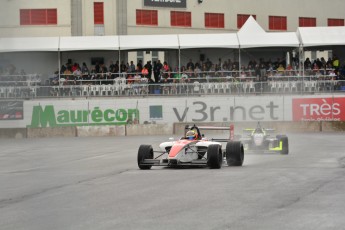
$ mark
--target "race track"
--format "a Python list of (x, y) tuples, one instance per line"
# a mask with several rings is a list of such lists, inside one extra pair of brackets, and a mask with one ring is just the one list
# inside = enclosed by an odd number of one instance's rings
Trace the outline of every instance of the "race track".
[(167, 136), (152, 137), (146, 136), (130, 137), (64, 138), (38, 139), (0, 140), (1, 149), (0, 156), (0, 230), (63, 230), (67, 229), (80, 230), (115, 229), (238, 229), (345, 229), (345, 150), (344, 133), (317, 133), (315, 134), (289, 134), (290, 155), (261, 154), (246, 154), (243, 167), (224, 167), (220, 170), (204, 168), (184, 169), (172, 169), (157, 167), (150, 170), (139, 170), (136, 161), (138, 145), (152, 143), (155, 149), (160, 142), (168, 140)]

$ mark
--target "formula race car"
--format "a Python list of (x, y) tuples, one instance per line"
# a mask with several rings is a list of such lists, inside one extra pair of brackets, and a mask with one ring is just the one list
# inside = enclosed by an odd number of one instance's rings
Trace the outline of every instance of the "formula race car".
[(255, 129), (244, 129), (243, 136), (240, 136), (239, 140), (243, 143), (244, 149), (247, 152), (253, 151), (254, 152), (275, 152), (283, 154), (288, 154), (289, 152), (288, 137), (285, 135), (278, 135), (274, 136), (275, 129), (267, 129), (261, 127), (260, 122)]
[[(178, 166), (202, 166), (217, 169), (221, 168), (224, 160), (228, 166), (242, 166), (244, 157), (244, 151), (242, 143), (239, 141), (233, 141), (234, 133), (232, 124), (230, 127), (198, 127), (194, 125), (185, 127), (186, 135), (176, 141), (171, 138), (168, 142), (164, 142), (159, 145), (161, 151), (154, 151), (151, 145), (140, 145), (137, 157), (137, 162), (140, 169), (149, 169), (153, 166), (180, 167)], [(227, 139), (211, 139), (209, 140), (200, 133), (200, 130), (230, 130), (230, 137)], [(223, 151), (221, 142), (226, 142), (226, 147)], [(154, 155), (158, 153), (158, 157)]]

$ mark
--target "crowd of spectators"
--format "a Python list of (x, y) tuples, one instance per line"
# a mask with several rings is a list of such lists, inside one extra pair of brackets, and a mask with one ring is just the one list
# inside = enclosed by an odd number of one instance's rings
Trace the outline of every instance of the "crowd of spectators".
[[(296, 59), (292, 59), (291, 64), (288, 64), (284, 58), (277, 58), (275, 60), (260, 58), (259, 60), (251, 59), (246, 65), (230, 59), (223, 61), (220, 57), (215, 64), (208, 58), (204, 61), (195, 62), (191, 59), (179, 69), (178, 67), (172, 68), (165, 60), (163, 63), (159, 60), (152, 62), (148, 61), (144, 65), (141, 60), (135, 64), (132, 60), (128, 63), (116, 61), (111, 63), (107, 66), (103, 63), (97, 63), (90, 68), (84, 62), (80, 67), (79, 63), (67, 63), (60, 68), (60, 77), (58, 70), (55, 74), (55, 78), (52, 79), (52, 85), (81, 84), (113, 84), (114, 80), (119, 77), (123, 77), (127, 79), (127, 83), (132, 83), (144, 78), (149, 83), (171, 83), (199, 81), (226, 81), (230, 79), (237, 81), (250, 81), (265, 82), (276, 78), (280, 80), (291, 78), (295, 80), (301, 76), (333, 78), (337, 80), (344, 80), (345, 65), (341, 66), (338, 58), (335, 54), (333, 58), (329, 58), (327, 61), (323, 58), (317, 58), (312, 63), (308, 57), (304, 62), (300, 62)], [(301, 71), (305, 71), (303, 75)]]
[[(56, 71), (49, 81), (51, 86), (96, 85), (106, 85), (125, 84), (138, 91), (144, 89), (142, 85), (138, 87), (138, 84), (145, 84), (149, 83), (150, 87), (146, 87), (145, 91), (151, 93), (158, 87), (163, 91), (167, 89), (176, 91), (184, 85), (189, 85), (183, 83), (224, 82), (244, 82), (248, 83), (253, 82), (259, 86), (258, 82), (264, 82), (267, 87), (274, 81), (298, 81), (304, 75), (303, 81), (315, 80), (319, 80), (321, 86), (321, 81), (334, 81), (337, 90), (345, 86), (345, 81), (335, 81), (338, 80), (345, 80), (345, 61), (343, 64), (335, 54), (333, 57), (326, 60), (323, 58), (312, 60), (306, 58), (303, 62), (293, 58), (288, 65), (284, 58), (276, 58), (275, 60), (260, 58), (258, 60), (254, 58), (245, 63), (240, 63), (231, 59), (223, 60), (220, 58), (214, 63), (208, 58), (203, 61), (194, 62), (191, 58), (179, 68), (173, 67), (166, 61), (148, 61), (144, 64), (141, 60), (136, 63), (130, 60), (127, 64), (123, 61), (110, 62), (107, 66), (103, 63), (97, 63), (89, 67), (85, 62), (80, 65), (78, 62), (72, 63), (67, 63), (61, 66), (60, 70)], [(18, 71), (14, 64), (9, 64), (0, 68), (0, 86), (5, 87), (9, 86), (20, 87), (24, 86), (28, 87), (41, 85), (40, 78), (38, 74), (26, 74), (24, 70)], [(81, 86), (77, 88), (81, 91)]]

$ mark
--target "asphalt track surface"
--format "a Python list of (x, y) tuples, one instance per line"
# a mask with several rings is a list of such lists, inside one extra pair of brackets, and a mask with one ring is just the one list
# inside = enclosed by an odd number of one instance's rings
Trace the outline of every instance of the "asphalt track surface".
[(220, 169), (197, 168), (191, 169), (173, 169), (158, 167), (147, 170), (139, 170), (136, 163), (137, 151), (140, 144), (151, 144), (155, 147), (161, 142), (167, 140), (168, 136), (124, 137), (68, 138), (1, 140), (0, 165), (0, 230), (50, 230), (71, 229), (75, 230), (120, 229), (270, 229), (345, 229), (345, 150), (344, 133), (317, 133), (315, 134), (289, 134), (290, 155), (262, 154), (245, 154), (244, 167), (229, 167), (225, 166)]

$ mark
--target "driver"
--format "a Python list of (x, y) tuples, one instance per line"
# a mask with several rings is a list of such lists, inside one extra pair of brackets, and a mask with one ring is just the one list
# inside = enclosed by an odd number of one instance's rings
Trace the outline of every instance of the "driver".
[(263, 133), (263, 132), (262, 128), (255, 128), (257, 129), (253, 132), (256, 133)]
[(186, 137), (187, 139), (192, 140), (197, 140), (198, 139), (198, 135), (196, 131), (194, 130), (189, 130), (188, 132), (187, 130)]

